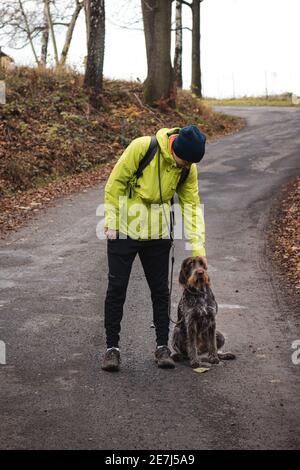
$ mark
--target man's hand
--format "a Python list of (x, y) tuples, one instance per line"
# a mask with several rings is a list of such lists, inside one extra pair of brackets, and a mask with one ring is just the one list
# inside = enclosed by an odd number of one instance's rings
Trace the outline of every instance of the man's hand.
[(110, 239), (110, 240), (118, 238), (117, 237), (117, 231), (112, 229), (110, 229), (106, 227), (104, 229), (104, 234), (105, 232), (106, 239)]

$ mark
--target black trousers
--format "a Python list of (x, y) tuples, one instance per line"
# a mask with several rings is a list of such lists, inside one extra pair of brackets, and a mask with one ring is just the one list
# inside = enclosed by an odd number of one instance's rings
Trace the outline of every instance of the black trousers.
[(156, 333), (157, 346), (168, 344), (169, 327), (168, 308), (169, 290), (168, 286), (169, 254), (172, 242), (168, 239), (136, 240), (129, 238), (118, 238), (114, 240), (107, 240), (107, 249), (109, 273), (108, 276), (108, 285), (105, 302), (105, 323), (107, 347), (118, 347), (122, 316), (128, 283), (133, 262), (138, 252), (150, 290), (153, 308), (153, 316)]

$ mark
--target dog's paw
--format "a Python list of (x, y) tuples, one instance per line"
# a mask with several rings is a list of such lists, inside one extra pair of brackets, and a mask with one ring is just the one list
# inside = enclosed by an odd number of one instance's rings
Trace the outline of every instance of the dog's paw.
[(211, 364), (206, 361), (201, 360), (200, 365), (200, 367), (207, 368), (211, 368)]
[(190, 364), (191, 368), (196, 369), (194, 368), (199, 368), (200, 366), (200, 362), (198, 360), (194, 360), (190, 362)]
[(218, 364), (220, 361), (218, 357), (219, 356), (209, 356), (208, 358), (208, 362), (211, 364)]
[(184, 359), (182, 354), (175, 352), (171, 354), (171, 358), (172, 358), (174, 362), (179, 362), (183, 360)]

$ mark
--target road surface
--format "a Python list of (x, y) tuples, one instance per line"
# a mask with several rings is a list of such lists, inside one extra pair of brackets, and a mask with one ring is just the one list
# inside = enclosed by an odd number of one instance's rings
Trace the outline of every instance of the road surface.
[[(214, 367), (206, 374), (198, 374), (182, 363), (173, 370), (158, 370), (153, 360), (154, 333), (150, 326), (152, 316), (149, 290), (138, 257), (133, 267), (122, 326), (122, 370), (116, 374), (104, 373), (100, 367), (100, 358), (104, 349), (103, 306), (107, 282), (106, 243), (96, 238), (96, 208), (103, 199), (103, 188), (97, 187), (57, 201), (0, 244), (0, 339), (6, 343), (6, 365), (0, 365), (1, 394), (0, 423), (0, 449), (295, 449), (300, 447), (300, 366), (292, 363), (292, 342), (300, 337), (299, 315), (289, 306), (265, 256), (265, 231), (269, 210), (281, 185), (299, 170), (300, 128), (300, 108), (236, 107), (224, 111), (246, 118), (247, 126), (240, 132), (208, 145), (206, 155), (199, 167), (199, 190), (204, 205), (207, 228), (207, 253), (214, 292), (219, 303), (218, 326), (226, 335), (228, 348), (237, 354), (237, 360)], [(176, 243), (176, 256), (173, 307), (174, 312), (181, 292), (177, 279), (180, 262), (189, 254), (181, 241)]]

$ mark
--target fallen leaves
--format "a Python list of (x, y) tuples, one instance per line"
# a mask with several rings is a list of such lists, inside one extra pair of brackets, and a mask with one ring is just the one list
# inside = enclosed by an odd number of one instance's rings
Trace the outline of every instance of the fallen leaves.
[(297, 293), (300, 294), (300, 174), (286, 186), (282, 194), (278, 207), (273, 215), (273, 219), (271, 223), (268, 237), (269, 239), (272, 251), (272, 258)]
[(83, 76), (77, 73), (56, 74), (52, 71), (25, 67), (20, 67), (6, 72), (7, 96), (7, 104), (0, 108), (0, 232), (2, 238), (7, 231), (13, 230), (55, 198), (81, 189), (106, 180), (117, 158), (132, 139), (142, 135), (153, 135), (161, 127), (183, 126), (192, 123), (198, 124), (210, 138), (234, 132), (242, 127), (242, 120), (219, 113), (215, 113), (187, 91), (178, 91), (177, 108), (154, 109), (143, 105), (143, 86), (138, 82), (105, 81), (103, 93), (103, 109), (96, 111), (89, 104), (82, 85)]
[(209, 368), (201, 367), (197, 368), (194, 368), (193, 371), (198, 373), (202, 373), (206, 372), (210, 370)]

